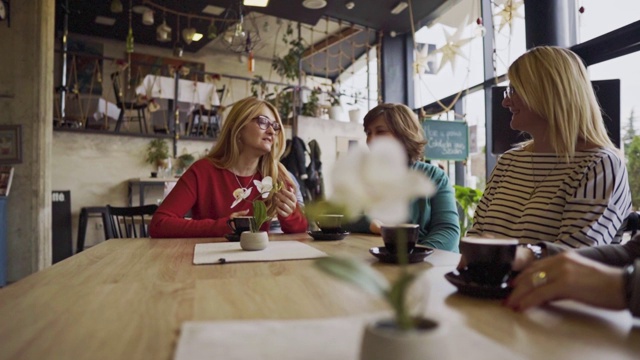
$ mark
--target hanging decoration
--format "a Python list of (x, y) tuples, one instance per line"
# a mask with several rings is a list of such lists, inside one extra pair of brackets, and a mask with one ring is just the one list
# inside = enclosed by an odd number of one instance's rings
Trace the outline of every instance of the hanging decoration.
[(493, 14), (500, 19), (498, 27), (498, 32), (501, 32), (504, 27), (507, 26), (511, 27), (514, 19), (517, 18), (524, 18), (518, 11), (523, 5), (523, 0), (495, 0), (494, 2), (498, 7), (498, 12)]
[(253, 16), (249, 16), (247, 20), (245, 20), (242, 1), (236, 1), (225, 13), (225, 20), (237, 19), (234, 25), (228, 27), (223, 36), (223, 43), (226, 45), (227, 49), (233, 52), (247, 55), (254, 49), (261, 39), (258, 25), (257, 25)]
[(445, 44), (431, 53), (431, 56), (435, 56), (438, 54), (442, 54), (442, 56), (439, 67), (435, 72), (439, 73), (446, 64), (450, 64), (452, 72), (455, 71), (455, 63), (458, 56), (468, 60), (467, 56), (461, 51), (462, 47), (470, 42), (474, 38), (462, 38), (464, 27), (460, 27), (452, 34), (443, 29), (446, 41), (445, 39)]

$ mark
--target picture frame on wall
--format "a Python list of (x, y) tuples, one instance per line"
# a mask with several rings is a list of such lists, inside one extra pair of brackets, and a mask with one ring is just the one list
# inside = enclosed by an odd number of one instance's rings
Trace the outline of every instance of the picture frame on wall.
[(22, 163), (22, 156), (21, 125), (0, 125), (0, 164), (6, 165)]

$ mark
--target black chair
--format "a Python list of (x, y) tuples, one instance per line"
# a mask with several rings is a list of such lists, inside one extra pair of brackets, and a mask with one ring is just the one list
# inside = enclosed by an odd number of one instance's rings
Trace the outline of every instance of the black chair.
[(114, 238), (129, 238), (148, 237), (148, 223), (158, 207), (157, 205), (149, 205), (133, 207), (114, 207), (107, 204), (107, 211), (109, 215), (110, 223), (109, 225), (111, 230), (110, 233)]
[(77, 239), (76, 254), (84, 250), (84, 249), (88, 219), (92, 217), (96, 217), (100, 216), (102, 219), (103, 228), (104, 232), (105, 240), (112, 238), (111, 229), (108, 213), (106, 207), (82, 207), (80, 212)]
[(640, 228), (640, 214), (637, 212), (633, 212), (627, 216), (625, 223), (625, 232), (631, 232), (630, 236), (632, 237), (636, 235), (636, 234)]
[(115, 127), (115, 132), (119, 132), (127, 112), (134, 112), (135, 115), (126, 116), (129, 121), (138, 121), (140, 126), (140, 133), (148, 133), (145, 112), (148, 106), (148, 102), (136, 102), (138, 101), (129, 102), (125, 101), (124, 98), (120, 81), (119, 71), (111, 74), (111, 78), (117, 106), (120, 110), (118, 118)]
[[(203, 105), (201, 105), (192, 110), (191, 117), (187, 130), (187, 135), (192, 136), (192, 135), (199, 136), (205, 136), (217, 137), (221, 126), (221, 110), (222, 106), (211, 106), (211, 109), (205, 109)], [(222, 88), (217, 90), (220, 103), (221, 105), (225, 94), (226, 85), (223, 85)]]

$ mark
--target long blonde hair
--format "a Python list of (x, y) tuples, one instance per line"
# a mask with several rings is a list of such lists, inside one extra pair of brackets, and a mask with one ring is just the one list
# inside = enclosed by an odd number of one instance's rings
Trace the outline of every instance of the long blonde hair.
[[(274, 142), (271, 151), (261, 157), (258, 164), (258, 170), (263, 178), (270, 175), (274, 180), (274, 185), (277, 180), (282, 181), (291, 186), (295, 186), (286, 169), (279, 161), (285, 149), (285, 136), (283, 124), (277, 110), (272, 104), (254, 97), (248, 97), (237, 102), (230, 111), (223, 124), (218, 141), (207, 157), (214, 165), (220, 168), (229, 169), (236, 164), (242, 151), (241, 130), (256, 117), (262, 114), (263, 107), (267, 107), (275, 116), (273, 120), (280, 124), (281, 130), (274, 134)], [(274, 216), (276, 212), (276, 205), (272, 202), (273, 192), (265, 201), (270, 216)]]
[[(564, 156), (567, 162), (574, 156), (576, 147), (580, 141), (590, 145), (606, 148), (615, 148), (607, 134), (599, 106), (586, 69), (581, 59), (573, 52), (564, 48), (549, 46), (539, 46), (531, 49), (514, 61), (508, 71), (508, 77), (517, 94), (527, 106), (548, 122), (548, 134), (551, 145), (557, 154)], [(530, 140), (520, 144), (530, 149), (535, 140)]]

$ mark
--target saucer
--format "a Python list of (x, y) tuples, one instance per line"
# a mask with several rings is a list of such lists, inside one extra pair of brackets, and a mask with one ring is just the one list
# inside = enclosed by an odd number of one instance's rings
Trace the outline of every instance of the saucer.
[(501, 299), (507, 297), (513, 289), (505, 282), (500, 285), (491, 285), (479, 284), (466, 279), (463, 271), (462, 273), (457, 270), (453, 271), (445, 274), (445, 278), (452, 284), (458, 288), (458, 292), (470, 296), (475, 297), (486, 298)]
[(240, 240), (240, 235), (235, 233), (228, 233), (230, 234), (225, 234), (224, 236), (228, 241), (233, 242), (239, 242)]
[[(385, 247), (374, 247), (369, 249), (369, 252), (376, 257), (382, 262), (387, 263), (398, 263), (397, 255), (389, 253)], [(421, 262), (428, 256), (433, 253), (433, 249), (426, 247), (416, 246), (411, 254), (408, 255), (408, 263), (416, 263)]]
[(349, 232), (333, 233), (324, 233), (321, 231), (309, 231), (308, 233), (314, 240), (319, 241), (328, 241), (343, 240), (346, 236), (350, 234)]

